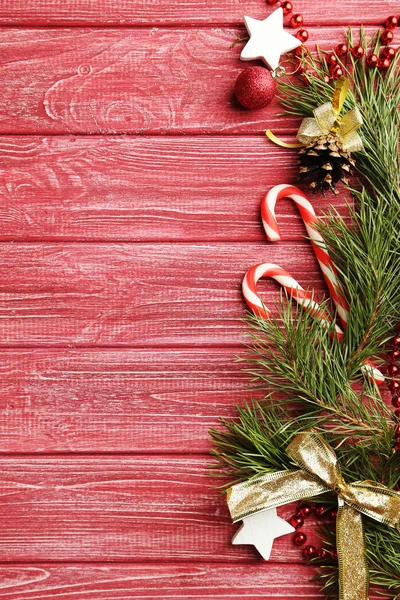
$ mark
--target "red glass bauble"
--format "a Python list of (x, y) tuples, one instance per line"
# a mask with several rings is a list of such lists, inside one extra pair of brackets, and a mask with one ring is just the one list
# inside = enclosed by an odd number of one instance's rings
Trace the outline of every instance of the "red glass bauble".
[(394, 36), (393, 32), (389, 29), (385, 29), (381, 34), (381, 40), (384, 44), (388, 44), (392, 42), (394, 38)]
[(304, 21), (304, 19), (302, 15), (300, 14), (293, 14), (291, 18), (291, 24), (293, 28), (296, 28), (301, 27)]
[(309, 36), (309, 35), (308, 31), (304, 29), (299, 29), (301, 30), (297, 31), (296, 36), (302, 43), (304, 43), (308, 40)]
[(396, 349), (388, 353), (388, 359), (392, 361), (396, 361), (399, 360), (400, 356), (400, 350)]
[(327, 74), (326, 73), (323, 77), (323, 78), (325, 82), (326, 83), (330, 83), (331, 79), (331, 77)]
[(302, 532), (298, 531), (294, 534), (293, 539), (294, 543), (299, 546), (303, 544), (307, 541), (307, 535)]
[(382, 57), (378, 62), (378, 68), (382, 71), (386, 70), (389, 68), (391, 61), (387, 58), (383, 59)]
[(395, 29), (398, 25), (398, 18), (395, 16), (390, 16), (386, 19), (385, 23), (385, 27), (388, 29)]
[(395, 430), (395, 434), (393, 434), (397, 437), (399, 437), (400, 435), (400, 423), (398, 423)]
[(400, 419), (400, 410), (398, 409), (397, 408), (394, 412), (395, 417), (398, 419)]
[(315, 512), (317, 516), (321, 516), (326, 510), (326, 506), (322, 505), (318, 505), (320, 506), (315, 507)]
[(303, 550), (303, 555), (307, 558), (312, 558), (316, 556), (317, 556), (317, 550), (314, 546), (308, 545), (309, 546), (305, 546)]
[(293, 8), (293, 6), (291, 2), (289, 1), (286, 1), (282, 2), (281, 6), (283, 10), (283, 14), (286, 15), (290, 14), (292, 12)]
[(379, 59), (377, 55), (375, 54), (369, 54), (366, 58), (366, 62), (369, 67), (376, 67), (378, 63)]
[(349, 49), (347, 45), (343, 43), (338, 45), (337, 45), (335, 49), (337, 55), (339, 56), (343, 56), (347, 54)]
[(269, 70), (259, 66), (249, 66), (238, 76), (235, 86), (235, 95), (239, 103), (244, 107), (248, 109), (260, 109), (266, 107), (272, 100), (276, 93), (276, 83)]
[(396, 50), (392, 47), (388, 46), (382, 49), (381, 56), (383, 58), (387, 58), (391, 60), (393, 59), (396, 54)]
[(299, 514), (304, 518), (309, 517), (312, 513), (312, 507), (309, 505), (303, 505), (299, 510)]
[(330, 70), (331, 75), (333, 79), (338, 79), (343, 76), (343, 69), (338, 65), (334, 65)]
[(319, 558), (324, 559), (326, 559), (328, 555), (328, 552), (323, 548), (319, 548), (317, 553)]
[(399, 346), (400, 344), (400, 335), (396, 335), (393, 339), (392, 341), (392, 345), (395, 347)]
[(295, 514), (290, 520), (290, 524), (296, 529), (298, 529), (302, 527), (304, 523), (304, 520), (302, 516)]
[(336, 65), (338, 61), (337, 57), (336, 56), (334, 53), (329, 53), (326, 59), (328, 65), (331, 66)]
[[(400, 406), (400, 395), (396, 394), (395, 393), (392, 397), (392, 404), (395, 408), (399, 408)], [(395, 410), (395, 414), (398, 412), (399, 414), (395, 416), (399, 416), (397, 417), (400, 418), (400, 411), (396, 411)]]
[(332, 560), (337, 561), (338, 559), (338, 554), (336, 549), (332, 549), (330, 552), (330, 556)]
[(400, 390), (400, 382), (396, 380), (391, 380), (390, 382), (389, 380), (388, 386), (389, 390), (394, 394), (399, 394)]
[(361, 58), (363, 57), (365, 53), (364, 48), (360, 45), (355, 45), (351, 50), (352, 54), (354, 58)]
[(387, 372), (390, 376), (394, 377), (393, 376), (397, 375), (400, 370), (400, 368), (395, 364), (390, 364), (387, 368)]

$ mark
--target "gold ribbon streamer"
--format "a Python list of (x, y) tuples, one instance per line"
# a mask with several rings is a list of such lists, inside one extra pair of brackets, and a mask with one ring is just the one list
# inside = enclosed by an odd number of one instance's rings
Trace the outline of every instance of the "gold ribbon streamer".
[(288, 143), (284, 142), (274, 135), (270, 129), (266, 131), (267, 137), (277, 145), (287, 148), (300, 148), (316, 142), (318, 138), (324, 135), (333, 134), (343, 144), (343, 150), (350, 153), (364, 150), (363, 144), (357, 130), (363, 124), (361, 113), (356, 106), (341, 117), (340, 113), (343, 107), (349, 88), (349, 82), (348, 78), (343, 77), (338, 80), (333, 93), (332, 103), (328, 102), (318, 107), (313, 111), (314, 117), (308, 117), (303, 120), (298, 131), (297, 136), (299, 143)]
[(285, 451), (299, 466), (302, 470), (287, 470), (270, 474), (233, 486), (228, 492), (228, 506), (234, 523), (252, 514), (332, 491), (338, 495), (337, 544), (339, 567), (339, 600), (368, 600), (369, 577), (365, 554), (365, 544), (362, 518), (362, 514), (400, 531), (400, 494), (378, 483), (371, 481), (348, 483), (344, 482), (335, 452), (322, 437), (312, 432), (297, 434)]

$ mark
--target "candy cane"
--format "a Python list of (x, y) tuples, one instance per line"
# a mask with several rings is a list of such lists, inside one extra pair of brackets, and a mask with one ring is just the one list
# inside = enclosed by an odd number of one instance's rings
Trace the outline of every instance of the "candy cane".
[[(322, 326), (329, 326), (332, 321), (331, 317), (327, 312), (322, 310), (319, 304), (313, 300), (309, 293), (292, 277), (290, 273), (273, 263), (262, 263), (253, 266), (247, 272), (242, 283), (242, 292), (248, 306), (252, 309), (254, 313), (265, 318), (269, 318), (271, 312), (262, 302), (257, 293), (256, 286), (259, 279), (265, 277), (269, 277), (275, 279), (301, 307), (310, 311), (313, 316), (321, 320)], [(335, 325), (336, 336), (340, 339), (343, 337), (343, 331), (339, 326)]]
[[(254, 313), (265, 318), (269, 318), (271, 312), (263, 303), (257, 294), (256, 286), (259, 279), (265, 277), (270, 277), (276, 280), (302, 308), (309, 310), (312, 315), (321, 320), (321, 325), (327, 327), (333, 322), (328, 312), (322, 310), (320, 306), (288, 272), (277, 265), (272, 263), (262, 263), (253, 266), (247, 272), (242, 283), (242, 291), (246, 302)], [(368, 359), (361, 368), (361, 370), (365, 376), (374, 381), (379, 385), (385, 380), (382, 374)], [(343, 331), (339, 326), (335, 324), (335, 334), (339, 340), (343, 338)]]
[(304, 223), (317, 259), (335, 305), (344, 327), (346, 327), (348, 320), (348, 306), (344, 298), (340, 284), (337, 278), (337, 271), (328, 253), (324, 239), (314, 226), (318, 219), (310, 202), (304, 193), (296, 187), (289, 185), (283, 184), (273, 187), (264, 197), (261, 204), (261, 212), (263, 224), (267, 237), (271, 241), (276, 241), (281, 240), (281, 237), (275, 214), (275, 206), (277, 201), (283, 198), (291, 198), (297, 205)]

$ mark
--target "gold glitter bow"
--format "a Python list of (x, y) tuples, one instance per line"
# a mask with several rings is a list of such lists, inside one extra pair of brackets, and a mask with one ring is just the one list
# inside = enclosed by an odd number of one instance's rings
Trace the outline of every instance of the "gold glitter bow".
[(337, 136), (343, 146), (343, 150), (347, 152), (355, 152), (363, 150), (363, 144), (359, 135), (356, 130), (363, 124), (361, 113), (356, 106), (341, 117), (340, 114), (348, 91), (349, 83), (348, 79), (343, 77), (339, 79), (334, 91), (332, 103), (328, 102), (316, 108), (313, 112), (315, 118), (305, 118), (302, 122), (297, 134), (297, 138), (301, 144), (308, 145), (313, 143), (321, 136), (331, 133)]
[(234, 523), (249, 515), (328, 492), (334, 491), (338, 495), (337, 542), (339, 573), (339, 600), (368, 600), (369, 577), (365, 554), (365, 545), (362, 514), (400, 531), (400, 494), (378, 483), (371, 481), (348, 483), (344, 482), (335, 452), (322, 437), (312, 432), (297, 434), (285, 451), (299, 466), (302, 470), (287, 470), (270, 474), (233, 486), (228, 492), (228, 505)]
[(312, 144), (321, 136), (331, 133), (335, 135), (343, 145), (343, 150), (350, 153), (363, 150), (363, 144), (359, 135), (356, 130), (363, 124), (361, 113), (358, 108), (354, 107), (342, 117), (340, 115), (346, 97), (348, 92), (349, 84), (348, 78), (342, 77), (338, 81), (335, 87), (333, 95), (332, 103), (328, 102), (318, 107), (313, 111), (315, 117), (310, 117), (303, 119), (297, 134), (298, 143), (288, 143), (281, 140), (273, 134), (271, 130), (266, 130), (266, 135), (271, 141), (280, 146), (287, 148), (299, 148)]

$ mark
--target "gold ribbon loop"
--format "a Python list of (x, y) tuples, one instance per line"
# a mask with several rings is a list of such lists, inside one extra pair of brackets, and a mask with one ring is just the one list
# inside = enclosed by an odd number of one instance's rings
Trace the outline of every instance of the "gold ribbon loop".
[(362, 117), (359, 110), (356, 106), (340, 118), (340, 114), (348, 91), (349, 83), (347, 78), (340, 78), (335, 88), (332, 103), (326, 103), (318, 107), (314, 111), (314, 118), (307, 118), (303, 119), (296, 138), (305, 145), (312, 144), (322, 135), (335, 134), (343, 146), (343, 151), (350, 152), (363, 151), (363, 144), (359, 135), (356, 131), (362, 124)]
[(335, 452), (322, 437), (312, 432), (304, 432), (296, 436), (289, 445), (286, 452), (301, 469), (277, 472), (234, 486), (228, 491), (228, 506), (234, 521), (242, 519), (249, 515), (295, 501), (331, 491), (335, 492), (338, 497), (339, 510), (337, 522), (337, 548), (338, 552), (340, 600), (368, 600), (368, 569), (366, 564), (362, 514), (394, 528), (400, 529), (400, 494), (378, 483), (371, 481), (348, 483), (344, 481)]

